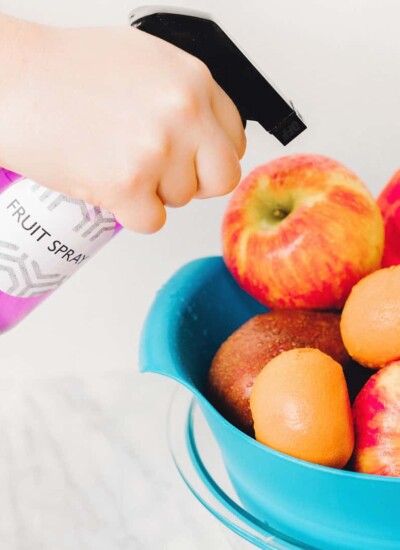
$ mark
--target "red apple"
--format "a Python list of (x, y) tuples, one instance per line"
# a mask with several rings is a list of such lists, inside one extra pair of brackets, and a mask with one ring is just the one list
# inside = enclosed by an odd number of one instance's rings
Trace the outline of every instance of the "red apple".
[(341, 309), (353, 285), (364, 276), (380, 267), (384, 236), (383, 220), (378, 207), (368, 190), (356, 175), (344, 166), (333, 160), (319, 155), (303, 154), (280, 158), (253, 170), (234, 192), (225, 212), (222, 227), (223, 254), (226, 265), (241, 287), (265, 305), (274, 308)]
[(355, 431), (356, 441), (354, 455), (354, 466), (357, 471), (365, 473), (400, 477), (400, 363), (395, 363), (380, 370), (370, 378), (358, 395), (353, 406), (353, 414), (355, 425)]
[(400, 169), (393, 176), (378, 198), (378, 204), (382, 213), (385, 225), (385, 242), (382, 263), (382, 267), (387, 267), (400, 264)]

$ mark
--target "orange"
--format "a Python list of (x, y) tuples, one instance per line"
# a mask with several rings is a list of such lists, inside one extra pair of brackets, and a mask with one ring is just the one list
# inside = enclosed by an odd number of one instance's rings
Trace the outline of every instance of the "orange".
[(341, 332), (343, 341), (348, 352), (356, 361), (368, 367), (380, 368), (400, 360), (400, 266), (393, 266), (378, 270), (359, 281), (352, 289), (343, 309), (341, 321)]
[(354, 445), (354, 430), (350, 402), (345, 379), (341, 365), (321, 351), (311, 348), (299, 348), (284, 352), (267, 363), (256, 379), (250, 397), (250, 405), (254, 423), (255, 434), (258, 441), (274, 449), (298, 458), (318, 464), (339, 468), (344, 467), (350, 458)]

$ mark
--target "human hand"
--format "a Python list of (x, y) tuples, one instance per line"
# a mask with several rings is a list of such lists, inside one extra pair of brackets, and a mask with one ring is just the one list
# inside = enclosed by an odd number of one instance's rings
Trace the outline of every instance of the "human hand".
[[(236, 186), (240, 178), (240, 159), (245, 151), (245, 135), (239, 113), (231, 100), (212, 78), (203, 62), (164, 41), (133, 28), (104, 28), (60, 29), (12, 20), (16, 28), (13, 59), (7, 61), (1, 53), (10, 46), (0, 39), (0, 67), (8, 66), (9, 75), (7, 89), (0, 83), (0, 164), (46, 186), (111, 211), (122, 225), (134, 231), (149, 233), (161, 229), (166, 219), (165, 206), (182, 207), (194, 197), (204, 198), (226, 194)], [(4, 21), (12, 19), (0, 16), (0, 29)]]

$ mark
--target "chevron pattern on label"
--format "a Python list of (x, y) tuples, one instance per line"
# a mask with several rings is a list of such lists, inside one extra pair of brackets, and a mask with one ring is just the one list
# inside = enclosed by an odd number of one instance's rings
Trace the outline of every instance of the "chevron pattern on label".
[(0, 193), (0, 291), (16, 297), (30, 298), (55, 290), (83, 264), (113, 237), (117, 224), (112, 214), (102, 208), (93, 206), (81, 200), (72, 198), (42, 186), (31, 180), (22, 178)]
[(27, 254), (22, 252), (18, 246), (12, 243), (0, 241), (0, 286), (8, 294), (20, 297), (34, 297), (49, 291), (53, 291), (60, 286), (67, 277), (57, 273), (42, 273), (38, 264), (34, 260), (30, 260)]
[[(39, 200), (46, 205), (47, 209), (52, 212), (65, 203), (74, 207), (80, 212), (80, 221), (74, 224), (70, 229), (92, 242), (97, 240), (104, 232), (113, 232), (115, 229), (115, 219), (111, 213), (106, 210), (96, 206), (90, 206), (82, 200), (76, 199), (42, 187), (36, 183), (32, 183), (31, 188), (32, 192), (39, 194)], [(73, 215), (70, 220), (74, 220)]]

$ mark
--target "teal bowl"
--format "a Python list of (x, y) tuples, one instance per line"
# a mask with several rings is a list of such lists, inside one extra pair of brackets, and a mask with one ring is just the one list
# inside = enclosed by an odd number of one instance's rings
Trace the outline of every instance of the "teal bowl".
[(220, 257), (208, 257), (191, 262), (180, 269), (159, 291), (145, 321), (140, 341), (140, 367), (142, 371), (161, 374), (177, 381), (193, 392), (218, 443), (229, 476), (240, 500), (245, 508), (261, 521), (310, 547), (325, 550), (373, 550), (400, 549), (400, 479), (356, 473), (315, 465), (270, 449), (243, 433), (226, 420), (209, 402), (205, 396), (208, 371), (213, 357), (219, 346), (230, 334), (251, 317), (267, 310), (238, 287)]

